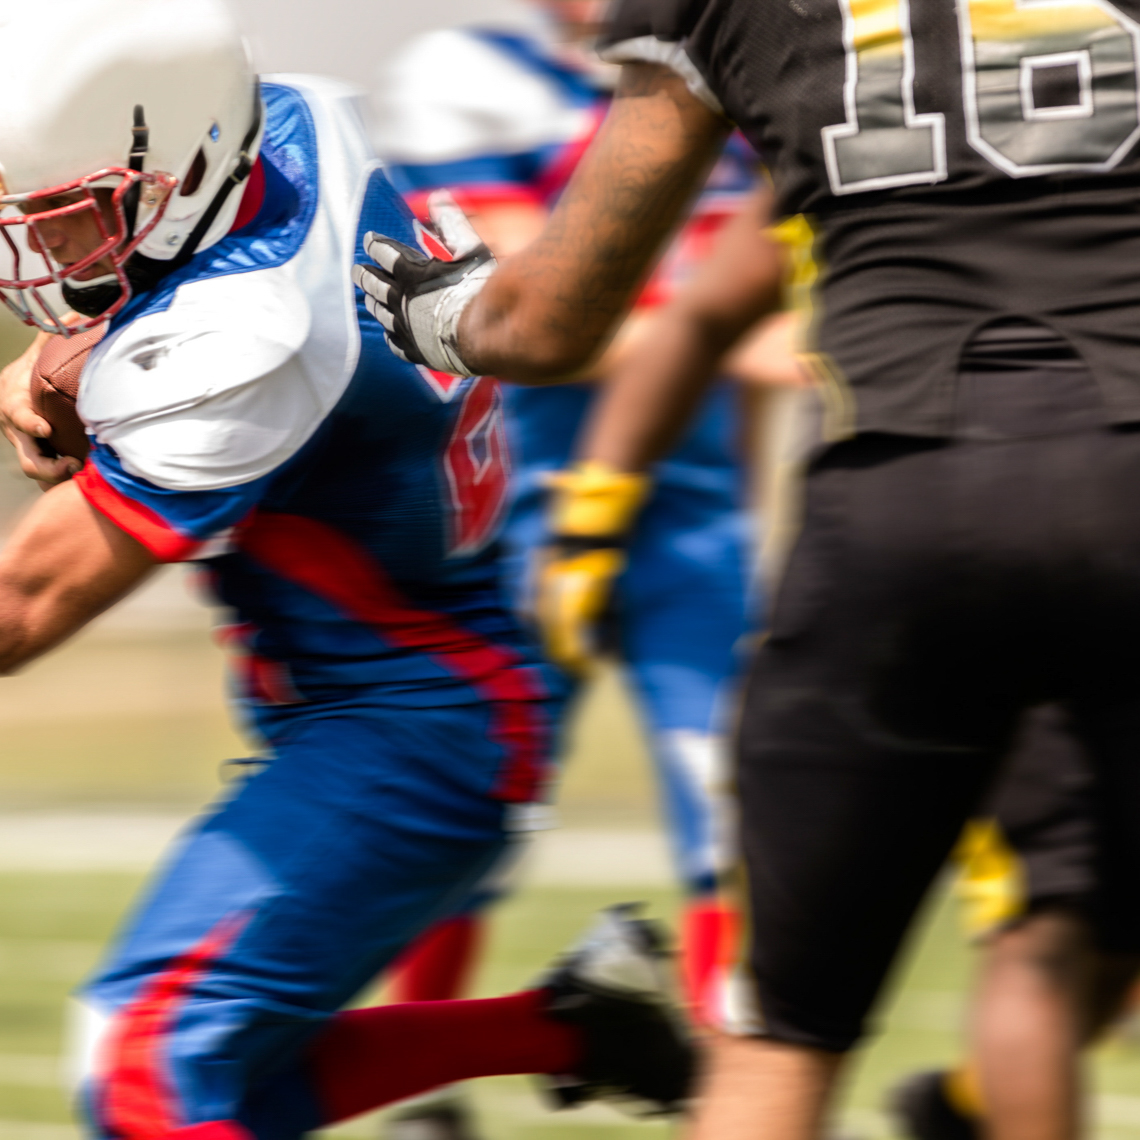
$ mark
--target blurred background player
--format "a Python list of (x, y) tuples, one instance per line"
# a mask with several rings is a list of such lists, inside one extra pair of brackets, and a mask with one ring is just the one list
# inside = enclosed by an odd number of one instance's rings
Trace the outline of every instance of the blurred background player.
[[(513, 815), (543, 792), (551, 726), (542, 664), (502, 601), (494, 530), (504, 483), (496, 381), (440, 379), (394, 356), (343, 277), (368, 229), (418, 241), (413, 219), (374, 161), (351, 91), (332, 81), (298, 75), (259, 83), (224, 7), (215, 0), (61, 0), (57, 39), (22, 4), (0, 3), (2, 66), (22, 94), (0, 124), (4, 231), (3, 297), (25, 320), (62, 332), (65, 312), (44, 282), (56, 283), (81, 326), (107, 331), (85, 364), (78, 404), (91, 452), (71, 480), (32, 446), (51, 427), (29, 407), (27, 357), (5, 373), (5, 424), (28, 471), (55, 485), (34, 504), (0, 557), (0, 664), (7, 673), (61, 642), (168, 562), (202, 562), (214, 597), (229, 610), (244, 711), (266, 749), (265, 765), (185, 834), (83, 994), (94, 1040), (85, 1104), (92, 1133), (110, 1140), (283, 1140), (450, 1080), (506, 1068), (549, 1068), (561, 1104), (630, 1086), (617, 1072), (632, 1065), (674, 1104), (686, 1091), (687, 1049), (651, 994), (659, 956), (648, 929), (618, 907), (603, 920), (590, 947), (568, 958), (530, 992), (502, 999), (337, 1012), (436, 918), (449, 914), (510, 846)], [(605, 952), (626, 971), (620, 985), (593, 969)], [(484, 477), (473, 478), (470, 449), (482, 445)], [(456, 213), (452, 241), (470, 233)]]
[[(581, 546), (558, 603), (558, 619), (543, 621), (547, 654), (563, 669), (563, 695), (573, 694), (601, 654), (614, 653), (621, 662), (641, 712), (656, 766), (678, 869), (689, 896), (682, 932), (683, 975), (689, 1004), (696, 1010), (731, 919), (715, 889), (729, 858), (724, 731), (733, 709), (742, 637), (754, 628), (759, 604), (752, 575), (753, 533), (745, 498), (752, 403), (734, 381), (772, 383), (770, 361), (743, 352), (706, 396), (683, 439), (652, 472), (652, 491), (639, 480), (611, 485), (572, 465), (578, 432), (609, 372), (620, 358), (640, 352), (640, 327), (706, 253), (713, 234), (747, 202), (757, 212), (755, 154), (738, 137), (727, 146), (700, 199), (607, 356), (579, 381), (549, 389), (503, 388), (512, 470), (505, 534), (509, 587), (520, 612), (529, 614), (551, 525), (563, 529), (569, 498), (577, 498), (573, 513), (627, 513), (632, 502), (641, 508), (619, 580), (603, 614), (600, 603), (617, 568), (606, 551)], [(595, 0), (548, 0), (534, 5), (533, 31), (462, 26), (414, 39), (390, 65), (377, 93), (379, 147), (394, 182), (422, 217), (429, 192), (447, 188), (499, 258), (524, 247), (540, 229), (608, 107), (613, 72), (588, 52), (606, 4)], [(478, 915), (469, 914), (434, 930), (404, 964), (393, 985), (404, 1001), (454, 997), (468, 972), (467, 963), (478, 943)], [(454, 1127), (463, 1110), (442, 1098), (407, 1109), (408, 1127)], [(547, 513), (555, 486), (562, 518), (551, 521)]]

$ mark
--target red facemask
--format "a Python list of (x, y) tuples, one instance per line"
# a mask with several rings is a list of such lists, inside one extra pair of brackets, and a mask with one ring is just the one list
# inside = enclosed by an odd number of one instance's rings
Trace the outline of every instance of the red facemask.
[[(64, 336), (99, 325), (121, 310), (132, 294), (124, 264), (161, 218), (178, 179), (169, 174), (144, 172), (123, 167), (110, 167), (61, 185), (29, 193), (0, 196), (0, 299), (24, 323)], [(79, 288), (88, 283), (76, 280), (76, 276), (105, 258), (110, 262), (118, 287), (118, 296), (102, 313), (66, 323), (42, 289), (51, 285)], [(79, 215), (90, 210), (102, 240), (92, 251), (65, 268), (57, 264), (48, 251), (39, 227), (49, 221)], [(135, 227), (139, 196), (147, 185), (167, 191), (143, 227)], [(93, 186), (117, 178), (110, 200), (113, 225), (109, 227)], [(36, 202), (65, 195), (78, 195), (75, 200), (42, 212), (10, 213), (9, 206), (22, 211), (34, 208)]]

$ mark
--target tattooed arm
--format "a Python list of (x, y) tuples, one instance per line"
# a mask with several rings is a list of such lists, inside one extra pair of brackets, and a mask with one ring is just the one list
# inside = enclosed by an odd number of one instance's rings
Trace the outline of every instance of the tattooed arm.
[[(776, 311), (781, 303), (786, 270), (786, 251), (766, 227), (771, 223), (772, 192), (763, 186), (720, 232), (711, 251), (676, 295), (647, 319), (634, 349), (626, 355), (595, 405), (579, 441), (579, 460), (600, 464), (617, 471), (639, 471), (666, 454), (693, 417), (715, 374), (734, 375), (747, 362), (731, 351), (760, 319)], [(784, 359), (769, 360), (768, 367), (784, 365), (793, 382), (803, 383)], [(783, 357), (792, 357), (785, 344)]]
[(475, 372), (534, 382), (557, 377), (581, 368), (601, 348), (694, 193), (698, 190), (727, 134), (729, 125), (691, 94), (677, 74), (656, 64), (626, 64), (610, 114), (579, 166), (541, 235), (525, 250), (496, 271), (465, 311), (458, 327), (461, 359)]
[(582, 369), (601, 348), (722, 146), (730, 125), (687, 90), (684, 80), (657, 64), (626, 64), (608, 117), (583, 158), (545, 228), (533, 243), (497, 270), (491, 253), (453, 201), (437, 199), (429, 204), (438, 233), (453, 255), (450, 260), (434, 259), (390, 236), (366, 232), (363, 245), (373, 264), (355, 264), (351, 278), (365, 294), (364, 305), (385, 328), (392, 350), (405, 359), (456, 375), (493, 374), (521, 382), (543, 383)]

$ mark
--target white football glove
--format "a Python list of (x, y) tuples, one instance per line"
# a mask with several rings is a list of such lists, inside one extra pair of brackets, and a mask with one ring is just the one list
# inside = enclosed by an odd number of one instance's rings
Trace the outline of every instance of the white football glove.
[(371, 232), (364, 234), (364, 250), (377, 265), (353, 265), (352, 280), (366, 295), (365, 304), (369, 312), (383, 325), (391, 351), (403, 359), (438, 371), (464, 376), (473, 374), (459, 355), (457, 347), (458, 324), (462, 312), (496, 268), (496, 262), (450, 195), (440, 190), (429, 197), (429, 215), (444, 245), (454, 256), (452, 261), (434, 258), (399, 241)]

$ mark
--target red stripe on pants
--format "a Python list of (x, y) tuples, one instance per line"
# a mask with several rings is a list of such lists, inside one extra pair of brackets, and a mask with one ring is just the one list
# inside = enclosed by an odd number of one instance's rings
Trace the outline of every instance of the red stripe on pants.
[(137, 998), (117, 1015), (102, 1056), (103, 1089), (99, 1111), (110, 1133), (121, 1140), (163, 1140), (175, 1136), (196, 1140), (242, 1140), (248, 1134), (236, 1124), (224, 1122), (186, 1126), (173, 1088), (164, 1067), (163, 1046), (196, 982), (236, 938), (248, 919), (244, 914), (223, 919), (196, 946), (175, 960), (169, 968), (147, 981)]

